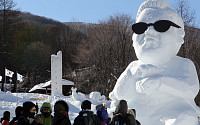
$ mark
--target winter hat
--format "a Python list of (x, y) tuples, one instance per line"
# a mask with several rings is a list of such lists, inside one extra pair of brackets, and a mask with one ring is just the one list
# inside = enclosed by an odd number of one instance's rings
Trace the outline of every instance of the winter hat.
[(56, 102), (54, 106), (54, 111), (55, 113), (62, 112), (63, 111), (68, 112), (69, 110), (68, 104), (63, 100), (60, 100)]
[(51, 110), (49, 111), (52, 112), (52, 108), (50, 103), (48, 102), (44, 102), (41, 108), (40, 107), (40, 112), (42, 112), (42, 109), (47, 107)]
[(22, 115), (23, 107), (19, 106), (17, 106), (17, 108), (15, 110), (16, 117), (20, 117)]
[(10, 118), (10, 112), (9, 111), (5, 111), (3, 114), (3, 118), (8, 119)]
[(35, 107), (35, 104), (33, 102), (27, 101), (28, 102), (24, 102), (23, 105), (23, 111), (26, 111), (24, 112), (29, 111), (30, 111), (31, 108)]
[(25, 115), (30, 117), (30, 109), (36, 106), (35, 105), (33, 102), (27, 101), (28, 102), (24, 102), (23, 105), (23, 112)]
[(9, 111), (5, 111), (3, 114), (3, 118), (1, 118), (1, 122), (4, 120), (10, 120), (10, 112)]
[(81, 108), (82, 110), (91, 109), (91, 102), (88, 100), (84, 100), (81, 105)]

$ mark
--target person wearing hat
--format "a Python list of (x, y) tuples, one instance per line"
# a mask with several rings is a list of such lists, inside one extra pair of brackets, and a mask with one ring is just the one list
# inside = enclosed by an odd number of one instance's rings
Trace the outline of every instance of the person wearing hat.
[(41, 114), (37, 114), (35, 117), (35, 121), (40, 124), (45, 125), (51, 125), (51, 120), (52, 122), (53, 116), (51, 115), (52, 111), (52, 108), (50, 103), (48, 102), (44, 102), (41, 108), (40, 109)]
[(22, 114), (23, 110), (23, 107), (19, 106), (17, 106), (15, 110), (15, 113), (16, 117), (15, 117), (11, 120), (10, 125), (15, 125), (15, 122), (16, 124), (19, 118)]
[(2, 125), (9, 125), (10, 116), (10, 112), (9, 111), (5, 111), (3, 114), (3, 118), (1, 118), (1, 121)]
[(98, 117), (95, 115), (94, 114), (91, 110), (91, 102), (88, 100), (84, 100), (81, 105), (81, 107), (82, 111), (80, 111), (78, 116), (75, 118), (74, 123), (73, 125), (81, 125), (79, 124), (84, 125), (101, 125), (101, 123)]
[(68, 116), (69, 109), (68, 105), (64, 100), (60, 100), (56, 102), (54, 106), (54, 117), (52, 121), (52, 125), (71, 125), (71, 123), (69, 119), (69, 114)]
[(22, 116), (20, 116), (18, 121), (17, 124), (18, 125), (38, 125), (34, 119), (35, 114), (36, 110), (35, 105), (33, 102), (29, 101), (25, 102), (23, 104), (23, 111)]

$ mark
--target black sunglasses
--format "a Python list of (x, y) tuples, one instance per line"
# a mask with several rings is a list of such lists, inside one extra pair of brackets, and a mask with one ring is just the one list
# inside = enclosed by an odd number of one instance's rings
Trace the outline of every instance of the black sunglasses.
[(142, 34), (147, 30), (149, 26), (153, 26), (156, 31), (161, 32), (166, 32), (170, 27), (171, 26), (178, 28), (182, 28), (181, 27), (174, 23), (168, 20), (158, 20), (160, 21), (156, 21), (155, 23), (149, 23), (149, 24), (142, 22), (136, 23), (132, 25), (132, 29), (134, 33), (138, 34)]

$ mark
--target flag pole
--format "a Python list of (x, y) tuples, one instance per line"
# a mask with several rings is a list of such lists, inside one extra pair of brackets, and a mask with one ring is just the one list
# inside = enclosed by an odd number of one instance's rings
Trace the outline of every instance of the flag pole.
[(4, 87), (6, 83), (6, 66), (5, 68), (5, 83), (3, 84), (4, 92), (4, 98), (3, 103), (4, 101), (3, 106), (4, 108), (5, 105), (5, 100), (6, 96), (5, 87)]
[(5, 92), (6, 88), (5, 90), (6, 78), (6, 66), (5, 69), (5, 83), (3, 87)]
[[(18, 80), (16, 80), (16, 83), (15, 84), (16, 84), (16, 93), (17, 93), (17, 105), (18, 105), (18, 87), (17, 87), (17, 82), (18, 82)], [(17, 76), (18, 72), (16, 71), (16, 76)], [(16, 78), (16, 79), (18, 79)]]

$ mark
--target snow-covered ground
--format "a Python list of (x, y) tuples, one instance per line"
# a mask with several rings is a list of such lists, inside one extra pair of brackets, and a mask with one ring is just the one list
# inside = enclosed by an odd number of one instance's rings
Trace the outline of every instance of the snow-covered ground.
[(26, 101), (31, 101), (35, 103), (35, 104), (38, 103), (39, 108), (42, 106), (43, 102), (50, 102), (53, 110), (52, 116), (54, 112), (54, 105), (57, 100), (63, 100), (67, 102), (69, 106), (69, 117), (71, 121), (72, 124), (74, 120), (76, 116), (77, 116), (81, 109), (81, 105), (82, 101), (86, 99), (91, 101), (92, 103), (92, 112), (93, 110), (96, 114), (96, 105), (103, 103), (106, 103), (108, 107), (110, 106), (110, 102), (106, 100), (105, 101), (105, 96), (100, 94), (99, 92), (93, 92), (88, 95), (86, 95), (82, 93), (76, 93), (76, 89), (73, 89), (73, 94), (70, 96), (61, 96), (63, 95), (56, 96), (52, 96), (43, 94), (31, 93), (12, 93), (8, 91), (7, 93), (0, 91), (0, 118), (4, 117), (3, 116), (3, 112), (6, 111), (10, 111), (11, 113), (11, 120), (13, 116), (14, 118), (15, 116), (15, 108), (18, 106), (22, 106), (22, 104)]

